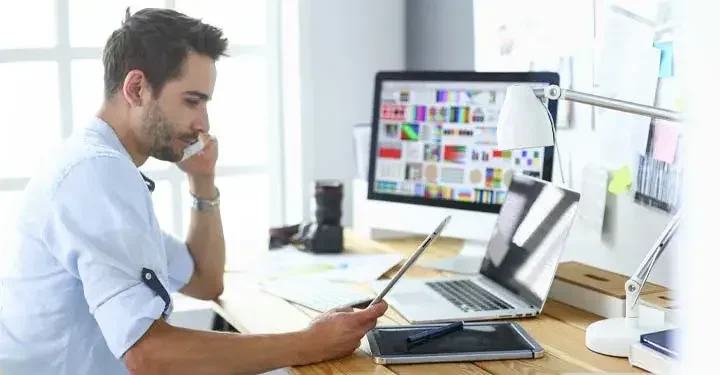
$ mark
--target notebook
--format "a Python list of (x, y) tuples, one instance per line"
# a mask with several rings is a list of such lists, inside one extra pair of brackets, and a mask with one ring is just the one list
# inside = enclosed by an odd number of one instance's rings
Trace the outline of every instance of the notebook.
[(666, 330), (640, 335), (640, 341), (643, 345), (672, 358), (678, 358), (679, 355), (677, 349), (677, 329), (670, 329)]

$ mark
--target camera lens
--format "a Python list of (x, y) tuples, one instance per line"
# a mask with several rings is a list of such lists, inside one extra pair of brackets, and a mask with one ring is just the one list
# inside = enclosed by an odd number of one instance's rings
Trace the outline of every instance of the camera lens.
[(316, 212), (315, 210), (316, 221), (320, 224), (331, 225), (340, 225), (340, 221), (342, 213), (341, 207), (343, 195), (343, 186), (341, 182), (337, 180), (318, 180), (315, 185)]

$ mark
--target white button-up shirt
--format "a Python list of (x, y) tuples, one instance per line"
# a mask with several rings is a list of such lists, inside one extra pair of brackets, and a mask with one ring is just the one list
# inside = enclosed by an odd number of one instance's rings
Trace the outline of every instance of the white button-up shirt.
[(154, 211), (149, 190), (135, 165), (110, 126), (97, 118), (90, 126), (73, 134), (49, 168), (41, 172), (29, 182), (17, 226), (17, 236), (0, 241), (0, 286), (0, 375), (27, 374), (38, 375), (129, 374), (120, 357), (140, 339), (154, 321), (162, 318), (166, 307), (162, 298), (140, 280), (143, 267), (154, 271), (163, 286), (171, 293), (180, 289), (188, 282), (193, 271), (193, 261), (184, 242), (160, 230)]

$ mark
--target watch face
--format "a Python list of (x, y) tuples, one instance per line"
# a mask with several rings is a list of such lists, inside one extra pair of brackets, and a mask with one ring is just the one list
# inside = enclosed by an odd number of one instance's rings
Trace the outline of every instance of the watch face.
[(191, 194), (193, 199), (192, 204), (193, 209), (201, 211), (206, 210), (210, 210), (214, 208), (219, 206), (220, 202), (219, 198), (220, 196), (219, 189), (216, 188), (216, 193), (215, 198), (211, 200), (207, 200), (199, 199)]

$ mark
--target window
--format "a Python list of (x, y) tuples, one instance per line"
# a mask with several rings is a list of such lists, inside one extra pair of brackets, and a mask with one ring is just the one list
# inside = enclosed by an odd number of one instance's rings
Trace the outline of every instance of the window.
[[(52, 155), (58, 145), (75, 130), (83, 126), (95, 115), (102, 101), (103, 87), (102, 49), (112, 30), (119, 26), (128, 5), (132, 13), (144, 7), (164, 7), (173, 8), (223, 29), (230, 43), (228, 55), (217, 63), (218, 76), (214, 97), (209, 106), (211, 132), (219, 138), (220, 154), (217, 169), (217, 185), (221, 193), (223, 222), (226, 236), (229, 269), (236, 268), (245, 258), (267, 248), (266, 238), (268, 226), (283, 223), (283, 175), (281, 148), (281, 129), (277, 110), (280, 106), (279, 81), (279, 0), (207, 0), (202, 2), (193, 0), (26, 0), (4, 4), (4, 13), (13, 15), (0, 23), (0, 82), (14, 90), (0, 91), (0, 102), (3, 106), (3, 120), (0, 129), (18, 142), (7, 142), (0, 153), (0, 239), (14, 223), (10, 212), (17, 212), (19, 198), (32, 173)], [(189, 194), (185, 175), (175, 165), (151, 159), (140, 169), (157, 183), (153, 199), (160, 226), (184, 239), (189, 224)]]

